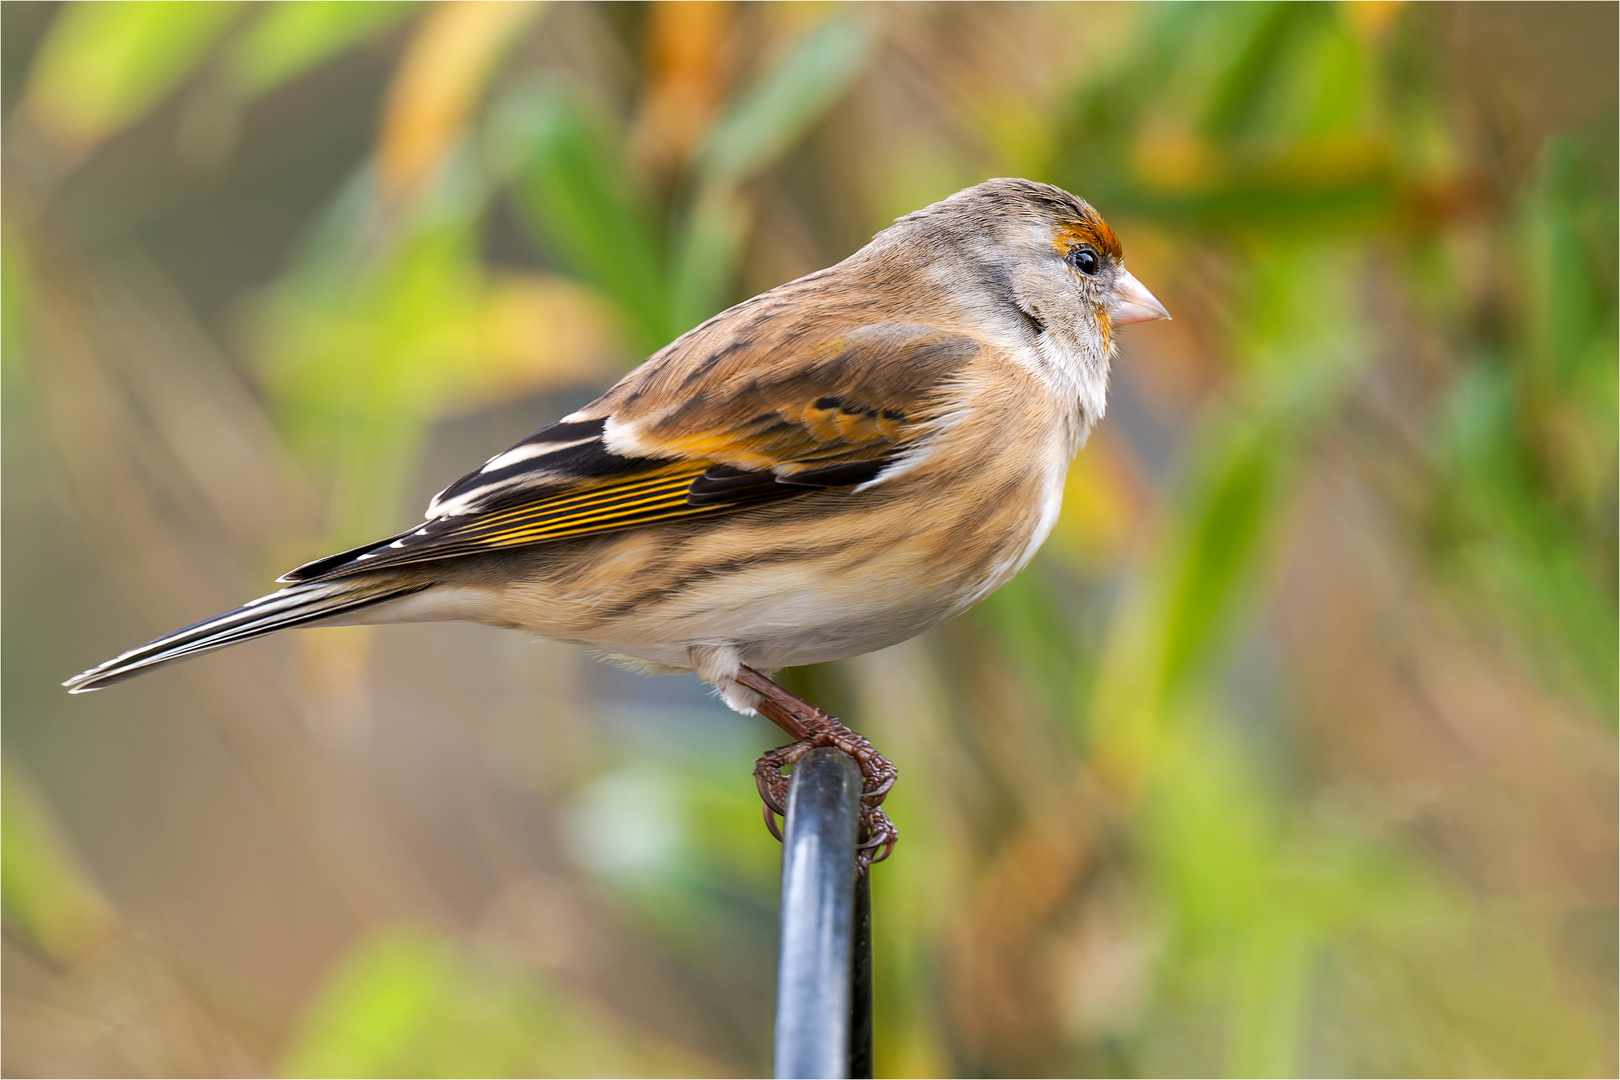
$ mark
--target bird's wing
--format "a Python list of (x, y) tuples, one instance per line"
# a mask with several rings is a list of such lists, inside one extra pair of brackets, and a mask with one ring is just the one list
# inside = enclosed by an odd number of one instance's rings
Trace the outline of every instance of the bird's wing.
[(924, 326), (886, 323), (863, 326), (837, 337), (807, 344), (786, 333), (711, 355), (703, 346), (659, 354), (594, 403), (496, 456), (434, 497), (426, 524), (405, 534), (305, 564), (280, 579), (297, 583), (389, 566), (488, 552), (681, 518), (712, 515), (797, 497), (812, 491), (880, 483), (922, 452), (950, 406), (949, 379), (977, 354), (980, 346), (969, 337)]

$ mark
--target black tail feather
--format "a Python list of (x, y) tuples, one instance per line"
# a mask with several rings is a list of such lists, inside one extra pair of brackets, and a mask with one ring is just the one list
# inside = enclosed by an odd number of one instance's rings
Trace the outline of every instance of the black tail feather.
[(367, 583), (350, 580), (309, 585), (296, 585), (261, 598), (230, 611), (157, 638), (62, 683), (73, 693), (83, 693), (101, 688), (164, 665), (280, 630), (329, 620), (369, 606), (417, 592), (428, 586), (420, 584)]

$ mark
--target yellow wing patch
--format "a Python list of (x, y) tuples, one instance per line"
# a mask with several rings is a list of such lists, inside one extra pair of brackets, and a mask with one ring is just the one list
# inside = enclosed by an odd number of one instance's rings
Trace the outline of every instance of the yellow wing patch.
[(604, 484), (584, 491), (575, 490), (489, 514), (477, 515), (442, 533), (435, 539), (482, 548), (502, 548), (570, 537), (711, 511), (713, 508), (689, 506), (686, 495), (693, 481), (705, 471), (708, 463), (680, 463), (617, 482)]
[[(723, 504), (694, 505), (687, 499), (694, 482), (709, 468), (706, 462), (648, 462), (646, 467), (615, 478), (561, 489), (505, 508), (435, 519), (422, 527), (388, 541), (332, 557), (329, 565), (311, 564), (282, 580), (311, 580), (389, 566), (432, 561), (593, 534), (677, 518), (712, 514), (736, 507)], [(777, 499), (804, 493), (785, 487)]]

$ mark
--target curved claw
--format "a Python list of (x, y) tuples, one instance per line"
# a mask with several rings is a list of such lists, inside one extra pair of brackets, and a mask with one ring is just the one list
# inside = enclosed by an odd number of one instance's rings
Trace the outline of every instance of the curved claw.
[(864, 839), (857, 846), (857, 863), (858, 873), (865, 873), (871, 866), (888, 858), (899, 839), (898, 831), (884, 813), (876, 807), (870, 807), (863, 813)]
[(767, 809), (777, 815), (785, 817), (787, 812), (776, 796), (770, 779), (765, 774), (761, 768), (755, 772), (756, 785), (761, 798)]
[(764, 819), (767, 829), (778, 842), (785, 842), (783, 836), (776, 823), (777, 814), (768, 803), (762, 807), (764, 814)]
[(886, 860), (893, 851), (898, 839), (898, 835), (893, 833), (884, 844), (881, 853), (871, 857), (867, 861), (868, 866), (876, 864)]
[(897, 779), (897, 773), (892, 773), (879, 784), (870, 790), (863, 791), (862, 799), (869, 805), (874, 807), (880, 804), (892, 788)]
[(892, 848), (898, 840), (898, 830), (885, 818), (876, 823), (878, 828), (868, 833), (867, 838), (857, 845), (857, 850), (869, 851), (879, 847)]

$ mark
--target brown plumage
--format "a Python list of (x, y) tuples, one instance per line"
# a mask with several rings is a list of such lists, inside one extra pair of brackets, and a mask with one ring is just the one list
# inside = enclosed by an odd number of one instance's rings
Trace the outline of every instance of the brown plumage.
[(752, 711), (762, 696), (738, 681), (743, 665), (762, 670), (847, 657), (891, 645), (965, 609), (1001, 585), (1026, 563), (1056, 520), (1067, 464), (1103, 411), (1115, 327), (1168, 316), (1125, 269), (1118, 238), (1088, 204), (1049, 184), (990, 180), (900, 219), (845, 261), (740, 303), (670, 343), (593, 403), (492, 459), (436, 496), (422, 527), (294, 569), (282, 591), (147, 644), (66, 682), (73, 692), (91, 690), (169, 662), (293, 625), (466, 619), (577, 642), (653, 670), (695, 670), (739, 710)]
[(290, 589), (158, 641), (69, 681), (74, 690), (92, 689), (151, 667), (288, 625), (464, 618), (580, 641), (656, 668), (696, 668), (745, 709), (751, 700), (728, 676), (739, 662), (765, 668), (830, 659), (892, 644), (974, 603), (1022, 567), (1053, 522), (1068, 460), (1102, 412), (1114, 324), (1162, 316), (1164, 310), (1124, 270), (1119, 241), (1093, 209), (1062, 190), (1021, 180), (989, 181), (901, 219), (845, 261), (741, 303), (680, 337), (590, 405), (499, 456), (439, 494), (422, 528), (304, 566), (286, 576)]

